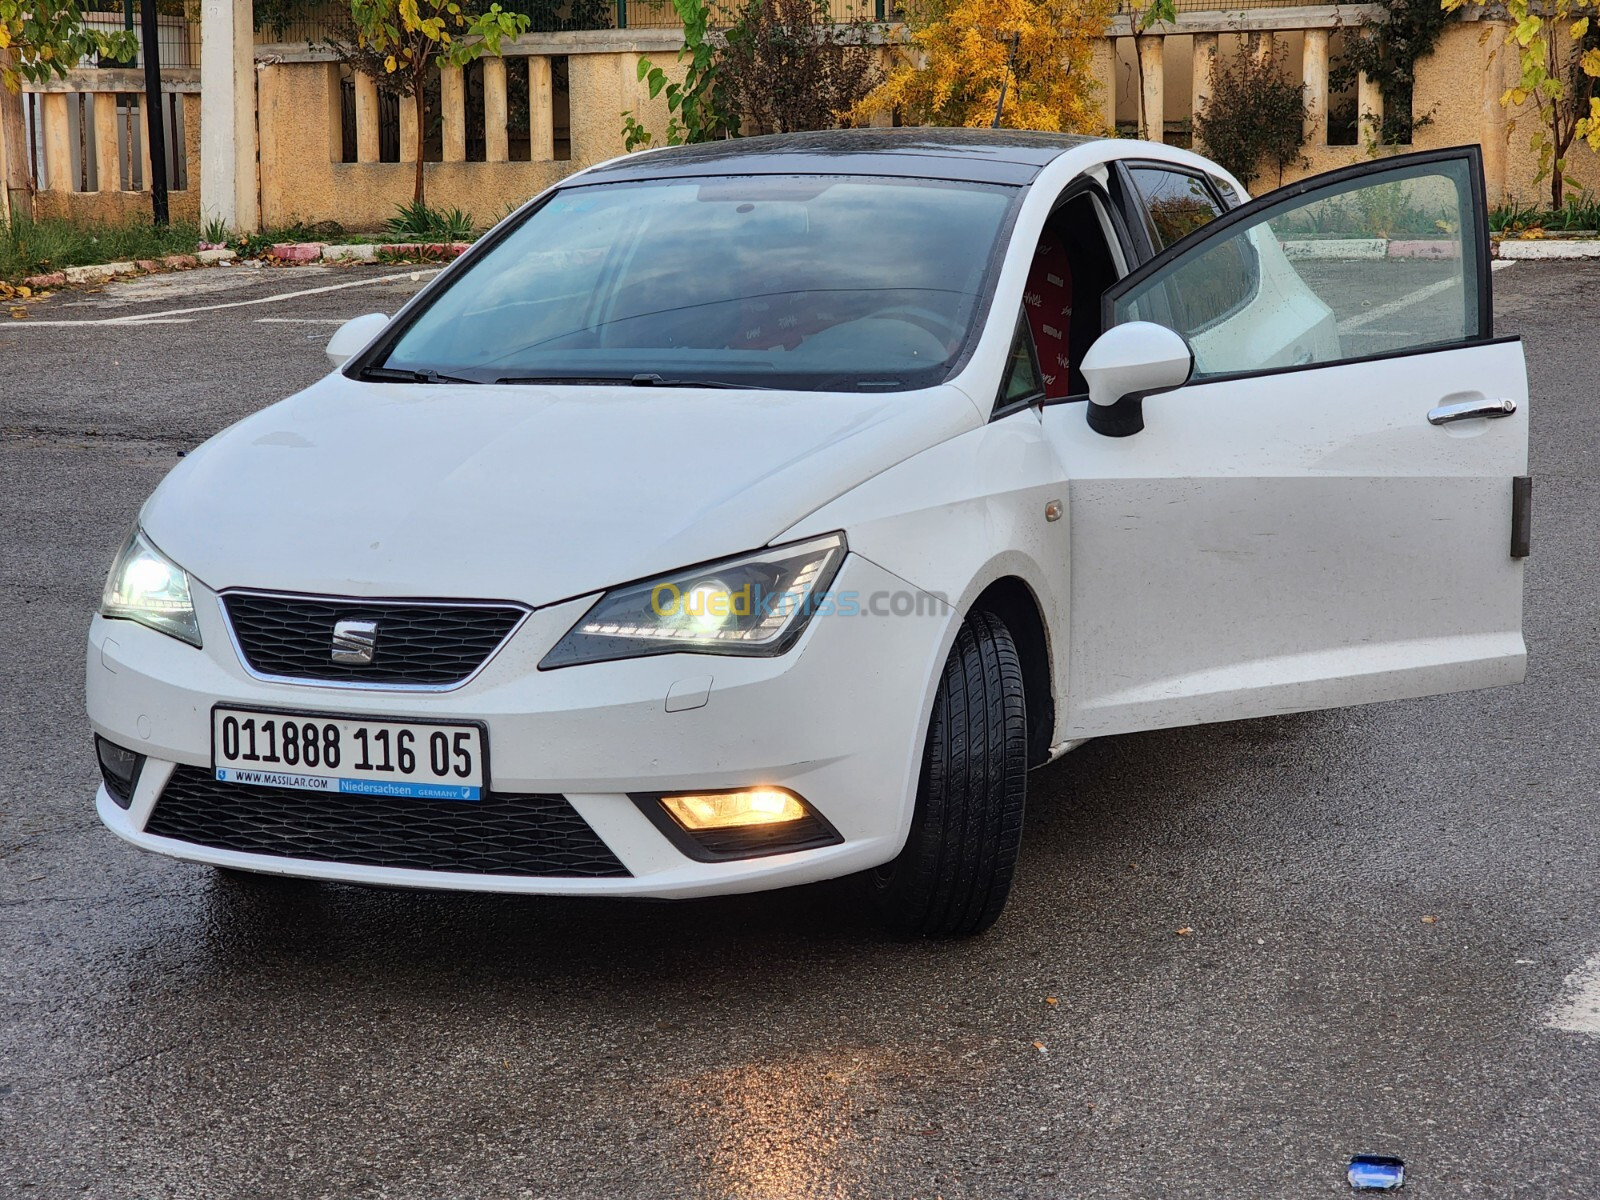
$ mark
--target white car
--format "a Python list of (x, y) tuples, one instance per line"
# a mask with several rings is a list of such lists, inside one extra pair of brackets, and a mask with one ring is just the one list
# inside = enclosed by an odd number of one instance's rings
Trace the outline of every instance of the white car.
[(1090, 737), (1517, 683), (1525, 671), (1520, 602), (1528, 517), (1526, 376), (1519, 340), (1494, 336), (1483, 184), (1477, 147), (1377, 159), (1248, 200), (1237, 181), (1199, 155), (1150, 143), (996, 131), (905, 129), (750, 139), (634, 154), (573, 175), (507, 219), (394, 315), (355, 318), (328, 345), (338, 369), (310, 388), (223, 431), (180, 463), (150, 498), (113, 566), (89, 640), (87, 701), (103, 773), (98, 815), (135, 846), (225, 869), (410, 888), (683, 898), (766, 889), (860, 873), (894, 930), (931, 937), (979, 932), (1000, 914), (1018, 857), (1027, 774)]

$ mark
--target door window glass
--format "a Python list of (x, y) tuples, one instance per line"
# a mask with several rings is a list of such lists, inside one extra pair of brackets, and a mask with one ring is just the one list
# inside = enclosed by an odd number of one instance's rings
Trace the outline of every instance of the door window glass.
[(1142, 201), (1151, 238), (1158, 251), (1200, 228), (1221, 214), (1222, 209), (1204, 181), (1196, 176), (1169, 170), (1146, 167), (1131, 167), (1130, 174)]
[(1325, 363), (1467, 341), (1483, 335), (1478, 265), (1480, 222), (1473, 184), (1474, 158), (1463, 157), (1375, 168), (1277, 202), (1254, 201), (1254, 215), (1206, 236), (1113, 298), (1111, 324), (1147, 319), (1174, 329), (1189, 341), (1195, 355), (1195, 378), (1314, 363)]

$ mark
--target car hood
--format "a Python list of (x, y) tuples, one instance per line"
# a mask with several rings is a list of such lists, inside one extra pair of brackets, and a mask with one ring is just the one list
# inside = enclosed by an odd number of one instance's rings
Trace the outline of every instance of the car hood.
[(964, 393), (950, 386), (893, 395), (724, 391), (598, 386), (367, 385), (336, 375), (219, 433), (180, 463), (146, 504), (140, 521), (164, 552), (211, 588), (245, 587), (339, 595), (505, 599), (540, 605), (762, 546), (806, 514), (898, 461), (981, 423), (981, 415)]

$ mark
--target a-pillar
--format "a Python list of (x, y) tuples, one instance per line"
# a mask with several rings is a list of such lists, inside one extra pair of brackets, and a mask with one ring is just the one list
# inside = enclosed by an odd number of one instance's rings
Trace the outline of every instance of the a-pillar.
[(201, 38), (200, 203), (202, 223), (220, 219), (231, 230), (252, 231), (258, 228), (256, 161), (256, 92), (253, 58), (253, 21), (251, 0), (204, 0), (201, 12)]
[(1315, 148), (1326, 144), (1326, 124), (1328, 107), (1330, 30), (1324, 29), (1309, 29), (1304, 32), (1302, 59), (1302, 73), (1306, 114), (1303, 128), (1307, 143)]

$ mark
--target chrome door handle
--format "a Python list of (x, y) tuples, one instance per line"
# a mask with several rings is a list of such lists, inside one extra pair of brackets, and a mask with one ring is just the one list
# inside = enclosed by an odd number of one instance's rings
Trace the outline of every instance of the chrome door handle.
[(1499, 418), (1513, 415), (1517, 410), (1516, 400), (1507, 398), (1474, 400), (1434, 407), (1427, 414), (1428, 422), (1434, 425), (1442, 425), (1457, 421), (1475, 418)]

